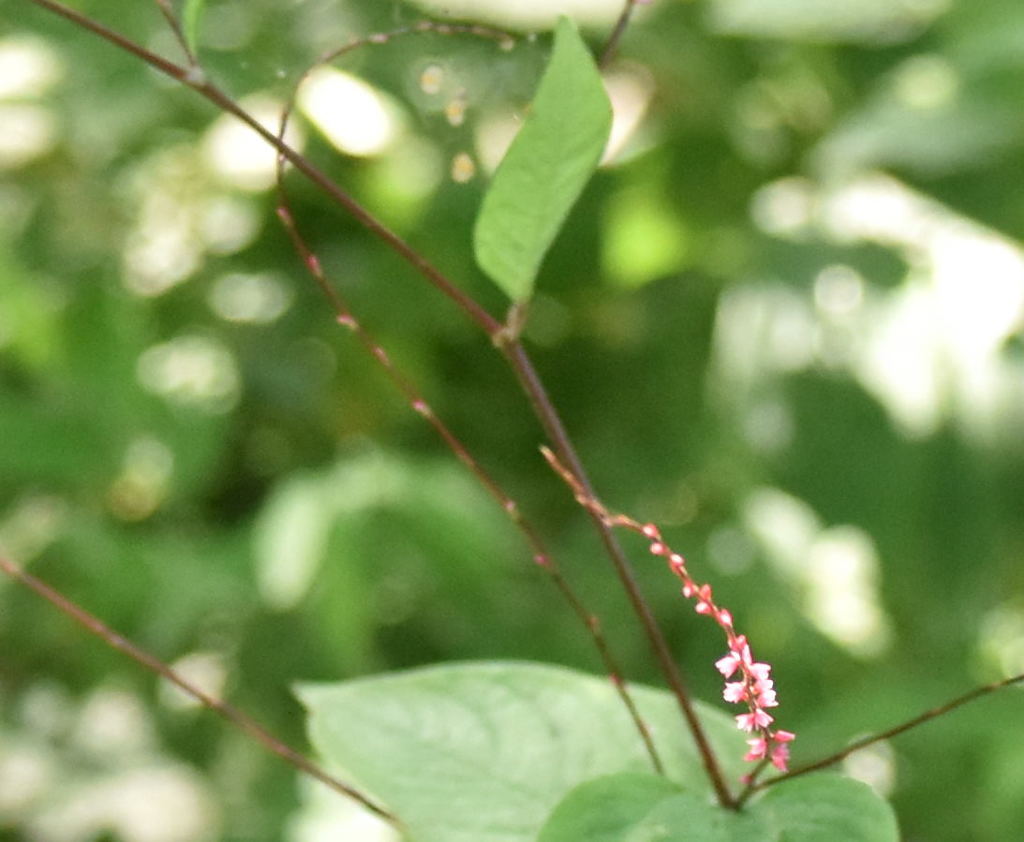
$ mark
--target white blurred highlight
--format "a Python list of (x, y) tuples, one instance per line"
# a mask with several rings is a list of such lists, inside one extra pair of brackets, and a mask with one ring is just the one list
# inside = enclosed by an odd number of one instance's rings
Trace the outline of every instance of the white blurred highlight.
[(974, 439), (986, 440), (1001, 432), (1008, 435), (1024, 418), (1024, 381), (1018, 364), (1001, 352), (1006, 341), (1024, 327), (1024, 250), (1017, 241), (972, 221), (890, 177), (871, 173), (832, 191), (820, 189), (807, 179), (785, 178), (759, 189), (750, 207), (753, 220), (764, 232), (799, 243), (815, 236), (842, 245), (872, 242), (894, 251), (909, 266), (905, 277), (882, 288), (851, 267), (836, 263), (823, 268), (814, 279), (811, 297), (790, 279), (754, 278), (728, 289), (718, 312), (715, 351), (729, 401), (750, 401), (770, 386), (778, 375), (816, 365), (845, 368), (886, 409), (897, 428), (912, 437), (927, 436), (948, 418), (955, 418)]
[(553, 27), (560, 15), (567, 15), (580, 24), (607, 25), (615, 21), (622, 9), (623, 0), (414, 0), (415, 4), (430, 14), (447, 18), (461, 18), (517, 27), (539, 28)]
[(57, 135), (57, 124), (55, 116), (51, 110), (42, 106), (31, 104), (0, 104), (0, 124), (3, 128), (0, 132), (0, 169), (15, 169), (45, 155), (56, 145)]
[(218, 278), (214, 283), (208, 296), (209, 305), (216, 314), (227, 321), (242, 323), (263, 324), (271, 322), (280, 317), (291, 304), (292, 292), (277, 276), (269, 273), (229, 273)]
[(991, 610), (983, 620), (979, 632), (978, 649), (984, 663), (987, 667), (996, 666), (1002, 677), (1007, 678), (1024, 673), (1024, 602), (1018, 600), (1005, 603)]
[[(272, 186), (275, 180), (276, 153), (263, 138), (232, 115), (223, 114), (215, 120), (205, 134), (201, 144), (203, 157), (209, 170), (224, 184), (244, 191), (261, 192)], [(265, 128), (276, 136), (284, 103), (265, 95), (257, 94), (243, 99), (240, 105)], [(300, 152), (304, 144), (303, 134), (293, 120), (284, 139), (293, 148)]]
[(895, 756), (889, 743), (884, 741), (873, 744), (850, 755), (842, 763), (843, 770), (847, 775), (868, 785), (880, 796), (884, 798), (890, 797), (895, 787), (897, 774)]
[(298, 99), (299, 110), (317, 127), (334, 147), (345, 154), (356, 156), (372, 156), (384, 152), (396, 138), (400, 127), (400, 113), (396, 105), (373, 87), (355, 76), (330, 67), (321, 67), (311, 73), (299, 92)]
[(33, 803), (42, 800), (57, 778), (59, 760), (49, 747), (28, 742), (23, 743), (16, 737), (4, 735), (4, 749), (0, 756), (0, 816), (9, 816), (30, 808)]
[(891, 630), (879, 605), (877, 577), (878, 561), (872, 540), (864, 531), (851, 526), (842, 526), (823, 531), (812, 544), (805, 571), (806, 602), (808, 617), (825, 634), (854, 654), (861, 656), (874, 656), (883, 653), (891, 643)]
[(855, 373), (908, 433), (923, 435), (932, 432), (950, 406), (974, 433), (984, 435), (996, 423), (1001, 409), (1019, 395), (1019, 374), (1001, 358), (1000, 347), (1024, 323), (1024, 252), (1016, 241), (965, 218), (885, 175), (867, 176), (831, 197), (824, 208), (827, 226), (840, 238), (871, 240), (901, 250), (913, 268), (907, 281), (870, 307), (863, 324), (867, 340), (855, 364)]
[(193, 149), (182, 145), (158, 150), (132, 173), (128, 191), (136, 203), (133, 226), (127, 236), (122, 254), (122, 282), (131, 293), (144, 297), (158, 297), (188, 279), (202, 264), (202, 244), (197, 230), (196, 199), (202, 185)]
[(150, 436), (141, 436), (131, 442), (126, 452), (122, 469), (109, 488), (106, 496), (108, 505), (115, 515), (124, 520), (135, 521), (147, 518), (156, 511), (165, 498), (173, 471), (174, 459), (172, 451), (160, 441)]
[(361, 842), (399, 842), (400, 836), (390, 825), (352, 801), (338, 798), (336, 793), (319, 783), (304, 783), (304, 805), (292, 819), (287, 836), (288, 842), (336, 842), (340, 840), (351, 840)]
[(151, 750), (157, 739), (148, 713), (141, 700), (132, 693), (106, 687), (101, 687), (92, 693), (83, 704), (72, 736), (73, 744), (96, 757), (138, 754)]
[(43, 40), (29, 36), (18, 35), (0, 39), (0, 99), (24, 99), (41, 97), (63, 76), (64, 69), (58, 54)]
[[(228, 670), (224, 657), (218, 652), (195, 652), (184, 656), (171, 664), (171, 668), (189, 684), (215, 699), (222, 699), (228, 677)], [(160, 699), (167, 707), (180, 710), (201, 708), (202, 704), (196, 699), (177, 686), (163, 679), (160, 686)]]
[(603, 155), (602, 164), (607, 165), (621, 162), (623, 153), (640, 128), (655, 90), (654, 78), (646, 69), (638, 65), (629, 64), (612, 69), (603, 75), (604, 84), (612, 106), (613, 118), (610, 136)]
[(249, 199), (227, 195), (214, 195), (204, 200), (198, 209), (199, 233), (208, 251), (220, 255), (228, 255), (238, 252), (253, 241), (259, 232), (261, 225), (261, 216)]
[(240, 387), (239, 378), (232, 355), (226, 348), (210, 339), (197, 336), (183, 336), (149, 348), (140, 356), (137, 366), (138, 380), (145, 388), (173, 402), (215, 413), (225, 412), (234, 406)]
[(873, 542), (864, 531), (852, 526), (823, 527), (816, 513), (804, 502), (777, 489), (765, 488), (751, 493), (744, 504), (743, 515), (746, 527), (764, 548), (768, 559), (784, 579), (791, 583), (800, 597), (803, 613), (822, 633), (851, 654), (860, 657), (874, 657), (884, 653), (891, 643), (891, 626), (882, 609), (878, 591), (879, 565)]
[(206, 783), (187, 767), (167, 764), (142, 767), (112, 775), (97, 774), (86, 783), (63, 788), (59, 795), (52, 798), (50, 807), (27, 824), (31, 838), (53, 842), (81, 842), (110, 832), (126, 842), (207, 842), (216, 839), (218, 819), (215, 806), (206, 792)]

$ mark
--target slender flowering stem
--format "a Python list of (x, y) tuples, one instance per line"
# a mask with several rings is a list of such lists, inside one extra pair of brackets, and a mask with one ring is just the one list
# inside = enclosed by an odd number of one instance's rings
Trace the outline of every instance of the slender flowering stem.
[(791, 732), (773, 728), (774, 718), (767, 710), (778, 706), (770, 664), (755, 661), (746, 636), (736, 633), (732, 613), (717, 603), (710, 585), (698, 583), (690, 574), (684, 556), (671, 548), (664, 540), (657, 525), (637, 521), (625, 515), (611, 512), (580, 484), (575, 475), (564, 467), (548, 448), (542, 448), (542, 453), (551, 466), (572, 490), (578, 503), (598, 517), (610, 527), (625, 528), (642, 536), (648, 541), (651, 554), (665, 559), (669, 569), (682, 583), (682, 596), (695, 602), (695, 612), (709, 617), (722, 629), (728, 644), (728, 653), (714, 664), (726, 680), (723, 697), (727, 702), (746, 705), (748, 711), (735, 717), (738, 727), (751, 735), (747, 741), (749, 750), (743, 759), (760, 764), (744, 779), (749, 785), (768, 761), (781, 771), (785, 771), (789, 755), (789, 744), (796, 736)]
[(307, 758), (272, 735), (247, 714), (223, 701), (201, 690), (160, 660), (106, 625), (100, 620), (36, 577), (31, 575), (0, 553), (0, 571), (24, 585), (113, 648), (117, 649), (148, 670), (174, 684), (184, 692), (260, 743), (268, 750), (302, 772), (316, 779), (336, 792), (354, 800), (379, 817), (397, 827), (400, 823), (396, 816), (355, 787), (333, 776)]

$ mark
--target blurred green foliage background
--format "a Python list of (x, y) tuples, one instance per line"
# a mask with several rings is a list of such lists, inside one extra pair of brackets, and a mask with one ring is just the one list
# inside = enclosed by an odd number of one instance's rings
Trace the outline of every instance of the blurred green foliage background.
[[(624, 141), (590, 187), (544, 266), (527, 342), (606, 503), (662, 525), (776, 671), (780, 726), (798, 732), (794, 762), (809, 761), (976, 685), (1024, 671), (1024, 250), (1024, 40), (1024, 6), (1015, 1), (893, 0), (840, 4), (827, 0), (658, 0), (638, 15), (607, 75)], [(276, 222), (267, 155), (202, 100), (25, 0), (0, 2), (0, 543), (12, 557), (148, 649), (223, 692), (286, 739), (302, 743), (304, 722), (288, 686), (453, 659), (517, 657), (601, 670), (588, 639), (506, 519), (331, 315)], [(296, 774), (8, 581), (0, 581), (0, 840), (377, 839), (296, 782)], [(470, 230), (489, 169), (537, 80), (555, 2), (526, 23), (468, 0), (448, 10), (540, 33), (505, 52), (481, 41), (423, 35), (361, 50), (337, 65), (375, 87), (361, 100), (335, 76), (296, 120), (306, 153), (497, 315), (506, 305), (471, 263)], [(402, 370), (521, 506), (604, 624), (633, 680), (658, 683), (656, 670), (587, 520), (536, 452), (543, 434), (489, 342), (397, 258), (299, 179), (291, 179), (296, 212), (330, 275)], [(850, 760), (846, 768), (893, 798), (907, 840), (950, 842), (1024, 838), (1024, 701), (1013, 689)], [(395, 0), (210, 0), (199, 40), (208, 74), (258, 112), (274, 115), (305, 65), (348, 38), (415, 22), (431, 10)], [(627, 537), (645, 590), (698, 697), (718, 699), (722, 640), (680, 598), (673, 580)], [(153, 3), (85, 0), (76, 5), (144, 44), (179, 58)], [(346, 156), (321, 128), (332, 121), (378, 130)], [(586, 31), (597, 48), (620, 7), (590, 3)]]

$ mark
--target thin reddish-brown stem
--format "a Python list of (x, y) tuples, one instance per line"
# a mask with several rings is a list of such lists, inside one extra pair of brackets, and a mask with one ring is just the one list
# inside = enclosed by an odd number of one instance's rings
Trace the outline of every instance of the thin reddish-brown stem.
[(160, 56), (79, 12), (53, 0), (28, 0), (33, 3), (65, 18), (135, 56), (155, 69), (197, 92), (221, 110), (234, 116), (254, 131), (326, 195), (406, 261), (489, 335), (497, 333), (503, 326), (474, 300), (463, 292), (435, 266), (377, 218), (300, 153), (278, 138), (274, 132), (263, 125), (232, 98), (195, 69), (183, 67)]
[(302, 772), (321, 782), (336, 792), (354, 800), (376, 815), (394, 825), (400, 825), (397, 817), (360, 790), (330, 774), (300, 753), (275, 737), (244, 712), (196, 687), (168, 665), (109, 627), (96, 617), (41, 580), (25, 571), (0, 553), (0, 571), (24, 585), (111, 647), (120, 651), (146, 669), (174, 684), (184, 692), (260, 743), (269, 751)]
[(175, 39), (185, 55), (190, 66), (194, 67), (198, 66), (198, 60), (188, 42), (180, 21), (169, 0), (153, 0), (174, 35)]
[(601, 51), (598, 63), (601, 68), (606, 67), (614, 57), (620, 42), (629, 24), (636, 6), (638, 4), (637, 0), (625, 0), (624, 6), (604, 46)]
[(750, 786), (740, 795), (739, 804), (745, 802), (754, 792), (803, 775), (829, 767), (840, 762), (850, 755), (871, 745), (892, 738), (950, 712), (982, 697), (1011, 685), (1024, 682), (1024, 673), (1006, 679), (981, 686), (926, 711), (902, 723), (884, 731), (862, 738), (851, 743), (843, 749), (826, 757)]

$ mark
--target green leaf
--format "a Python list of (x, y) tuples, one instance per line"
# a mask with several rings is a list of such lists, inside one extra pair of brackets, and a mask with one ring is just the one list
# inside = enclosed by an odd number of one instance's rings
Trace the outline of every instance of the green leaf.
[(193, 54), (197, 54), (200, 27), (206, 4), (206, 0), (185, 0), (182, 18), (182, 25), (186, 41)]
[(722, 809), (703, 795), (697, 794), (663, 778), (648, 774), (626, 773), (591, 780), (571, 792), (553, 812), (536, 842), (692, 842), (833, 842), (899, 842), (898, 827), (888, 804), (863, 783), (831, 774), (808, 776), (774, 787), (740, 813)]
[(826, 840), (847, 840), (851, 842), (899, 842), (899, 832), (895, 816), (889, 804), (864, 783), (834, 774), (808, 775), (771, 788), (752, 807), (752, 811), (771, 817), (780, 831), (778, 838), (786, 842), (822, 842)]
[[(314, 746), (328, 761), (394, 809), (415, 842), (534, 842), (549, 813), (571, 789), (595, 777), (623, 771), (644, 772), (651, 767), (635, 729), (609, 681), (562, 668), (526, 663), (468, 663), (441, 666), (338, 684), (300, 687), (297, 694), (310, 712), (309, 729)], [(699, 757), (681, 719), (674, 699), (666, 692), (636, 686), (633, 697), (656, 736), (669, 777), (706, 800), (712, 798)], [(701, 707), (701, 715), (711, 740), (734, 780), (742, 771), (743, 736), (725, 713)]]
[(611, 107), (593, 59), (571, 21), (562, 17), (557, 26), (552, 54), (526, 119), (496, 171), (477, 218), (474, 233), (475, 257), (480, 267), (513, 301), (529, 299), (541, 262), (572, 207), (600, 161), (611, 127)]
[(556, 809), (540, 833), (537, 842), (654, 842), (658, 840), (700, 840), (704, 842), (738, 842), (745, 839), (762, 841), (767, 838), (764, 833), (757, 835), (757, 820), (748, 816), (739, 816), (720, 809), (709, 801), (708, 797), (684, 790), (665, 778), (647, 774), (626, 773), (590, 780), (570, 793)]

